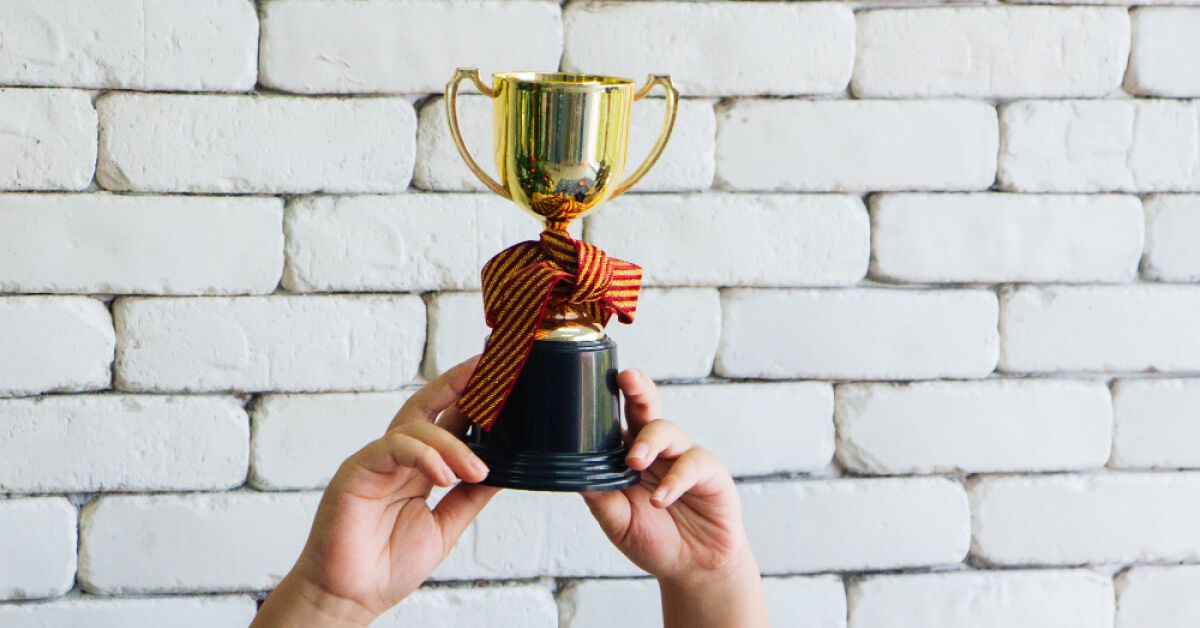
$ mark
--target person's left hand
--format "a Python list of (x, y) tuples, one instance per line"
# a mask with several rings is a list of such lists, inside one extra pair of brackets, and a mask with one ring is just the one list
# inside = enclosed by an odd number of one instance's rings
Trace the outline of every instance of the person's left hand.
[[(488, 469), (460, 438), (470, 422), (453, 407), (465, 388), (477, 360), (473, 357), (425, 385), (399, 410), (387, 432), (344, 461), (324, 492), (306, 545), (296, 564), (264, 604), (252, 626), (364, 626), (415, 590), (447, 555), (467, 526), (499, 489), (476, 484), (484, 479)], [(432, 510), (427, 502), (434, 485), (449, 486), (462, 479)]]

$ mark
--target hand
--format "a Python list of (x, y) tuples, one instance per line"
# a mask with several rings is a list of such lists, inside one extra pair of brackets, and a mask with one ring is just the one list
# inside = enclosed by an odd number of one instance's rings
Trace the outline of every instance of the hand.
[(620, 373), (617, 383), (624, 394), (630, 442), (627, 465), (641, 472), (640, 482), (624, 490), (583, 494), (584, 499), (608, 537), (631, 561), (660, 580), (666, 626), (767, 626), (767, 619), (760, 578), (744, 532), (739, 496), (730, 473), (713, 453), (692, 443), (676, 425), (662, 419), (661, 403), (654, 383), (643, 373), (631, 370)]
[[(464, 530), (499, 489), (475, 484), (485, 478), (488, 468), (460, 439), (469, 421), (452, 406), (461, 395), (475, 366), (475, 357), (451, 369), (416, 392), (398, 412), (385, 434), (345, 460), (330, 482), (319, 505), (308, 541), (297, 563), (264, 604), (253, 626), (364, 626), (414, 591), (447, 555)], [(432, 510), (426, 502), (434, 485), (449, 486), (462, 479)]]

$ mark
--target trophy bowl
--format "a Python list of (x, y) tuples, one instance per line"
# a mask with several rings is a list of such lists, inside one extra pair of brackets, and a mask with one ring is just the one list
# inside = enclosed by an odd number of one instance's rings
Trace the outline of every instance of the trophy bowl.
[[(652, 75), (639, 90), (630, 79), (585, 74), (512, 72), (494, 74), (492, 87), (484, 84), (474, 68), (459, 68), (446, 87), (445, 102), (452, 137), (467, 166), (485, 186), (545, 223), (540, 241), (519, 243), (495, 256), (483, 269), (484, 300), (491, 332), (482, 358), (458, 407), (473, 421), (466, 441), (490, 468), (486, 484), (531, 490), (590, 491), (621, 488), (638, 482), (639, 474), (626, 468), (616, 376), (616, 345), (603, 331), (611, 315), (632, 323), (642, 270), (633, 264), (609, 258), (595, 246), (572, 239), (565, 230), (571, 221), (594, 211), (601, 202), (620, 196), (645, 176), (663, 152), (675, 122), (679, 96), (668, 76)], [(498, 182), (479, 167), (462, 138), (457, 117), (457, 93), (465, 79), (493, 101), (493, 146)], [(644, 162), (624, 181), (631, 106), (658, 85), (666, 90), (664, 126)]]

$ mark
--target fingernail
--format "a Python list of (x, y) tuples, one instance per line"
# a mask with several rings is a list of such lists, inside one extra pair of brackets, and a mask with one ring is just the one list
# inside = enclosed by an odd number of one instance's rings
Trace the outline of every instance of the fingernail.
[(633, 446), (628, 455), (629, 458), (634, 459), (643, 459), (648, 453), (648, 446), (642, 442)]
[(668, 487), (664, 486), (659, 486), (653, 494), (652, 499), (657, 502), (661, 504), (665, 503), (667, 497), (669, 492)]
[(438, 473), (442, 483), (448, 485), (454, 483), (455, 477), (451, 469), (447, 465), (442, 465)]
[(470, 460), (470, 465), (473, 470), (479, 474), (486, 476), (488, 469), (481, 459), (476, 456)]

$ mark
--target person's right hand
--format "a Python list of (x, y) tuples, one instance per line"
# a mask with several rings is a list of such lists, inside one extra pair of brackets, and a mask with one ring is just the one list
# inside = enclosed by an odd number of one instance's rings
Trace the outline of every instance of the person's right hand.
[(626, 464), (641, 472), (641, 482), (623, 490), (582, 494), (607, 537), (635, 564), (658, 578), (663, 597), (666, 626), (738, 626), (742, 628), (768, 625), (758, 570), (748, 545), (738, 493), (730, 473), (713, 453), (693, 443), (676, 425), (662, 419), (661, 403), (654, 383), (644, 373), (631, 370), (620, 373), (617, 383), (623, 392), (631, 442)]

